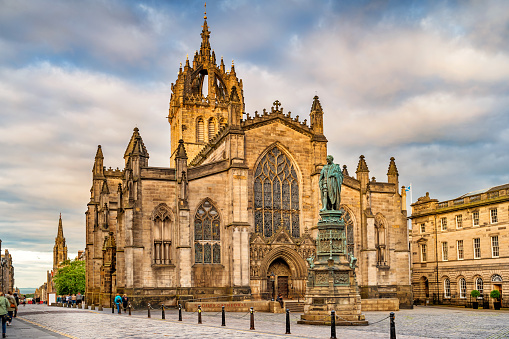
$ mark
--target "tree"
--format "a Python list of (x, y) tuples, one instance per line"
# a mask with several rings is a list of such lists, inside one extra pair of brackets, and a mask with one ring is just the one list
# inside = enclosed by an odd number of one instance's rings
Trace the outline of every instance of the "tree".
[(85, 293), (85, 261), (75, 260), (67, 260), (62, 263), (62, 266), (58, 269), (57, 273), (53, 278), (58, 295), (66, 295), (81, 293)]

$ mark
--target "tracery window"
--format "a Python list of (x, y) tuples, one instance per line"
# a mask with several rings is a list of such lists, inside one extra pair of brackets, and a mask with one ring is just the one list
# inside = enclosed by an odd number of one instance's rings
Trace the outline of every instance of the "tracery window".
[(166, 204), (161, 204), (153, 211), (153, 225), (154, 247), (153, 260), (154, 264), (166, 265), (171, 263), (170, 248), (171, 250), (171, 222), (169, 208)]
[(217, 264), (221, 263), (220, 229), (220, 217), (217, 210), (209, 200), (205, 200), (198, 208), (194, 219), (195, 235), (195, 263), (211, 264), (212, 263)]
[(199, 142), (204, 142), (204, 122), (202, 118), (198, 118), (197, 120), (196, 129), (196, 141)]
[(294, 237), (300, 237), (299, 206), (299, 192), (298, 179), (295, 168), (289, 158), (276, 146), (263, 156), (255, 171), (254, 182), (255, 231), (262, 234), (266, 237), (271, 237), (279, 228), (283, 227)]

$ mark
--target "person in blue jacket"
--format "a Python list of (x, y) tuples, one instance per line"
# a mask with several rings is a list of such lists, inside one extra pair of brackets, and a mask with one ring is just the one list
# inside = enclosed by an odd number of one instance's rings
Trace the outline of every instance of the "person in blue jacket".
[(114, 301), (116, 305), (118, 313), (120, 314), (120, 309), (122, 302), (122, 298), (118, 292), (114, 300)]

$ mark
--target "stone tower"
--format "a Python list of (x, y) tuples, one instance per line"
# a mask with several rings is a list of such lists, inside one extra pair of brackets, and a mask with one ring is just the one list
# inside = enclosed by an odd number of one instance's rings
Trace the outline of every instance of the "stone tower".
[(68, 251), (63, 233), (62, 219), (60, 213), (58, 228), (57, 236), (55, 239), (55, 243), (53, 251), (53, 271), (56, 272), (63, 261), (67, 260), (68, 256)]
[(228, 113), (229, 94), (235, 88), (240, 101), (240, 110), (234, 120), (241, 121), (244, 109), (243, 86), (242, 81), (237, 78), (233, 62), (229, 72), (225, 69), (225, 65), (222, 58), (219, 67), (216, 63), (216, 56), (210, 45), (210, 33), (207, 22), (207, 17), (205, 12), (200, 50), (195, 52), (192, 66), (187, 58), (184, 68), (180, 67), (175, 84), (171, 83), (171, 94), (168, 120), (171, 126), (171, 164), (175, 158), (175, 151), (182, 138), (190, 162), (204, 146), (223, 128), (232, 123)]

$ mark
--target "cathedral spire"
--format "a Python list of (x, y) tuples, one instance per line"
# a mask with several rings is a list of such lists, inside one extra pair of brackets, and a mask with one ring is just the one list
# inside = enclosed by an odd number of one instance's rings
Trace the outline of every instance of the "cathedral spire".
[(63, 231), (62, 220), (61, 214), (60, 212), (59, 221), (57, 235), (57, 239), (64, 239)]
[(323, 134), (323, 111), (320, 103), (319, 98), (316, 94), (313, 99), (313, 101), (310, 114), (311, 126), (311, 127), (316, 134)]
[(201, 35), (202, 39), (200, 50), (200, 56), (210, 56), (210, 52), (211, 50), (209, 38), (210, 38), (210, 32), (208, 29), (207, 19), (206, 10), (206, 2), (205, 4), (204, 23), (202, 27), (203, 27)]
[(391, 157), (387, 175), (388, 177), (388, 182), (391, 183), (395, 184), (395, 188), (397, 192), (398, 189), (399, 183), (398, 181), (398, 177), (399, 175), (395, 162), (395, 158), (393, 157)]

